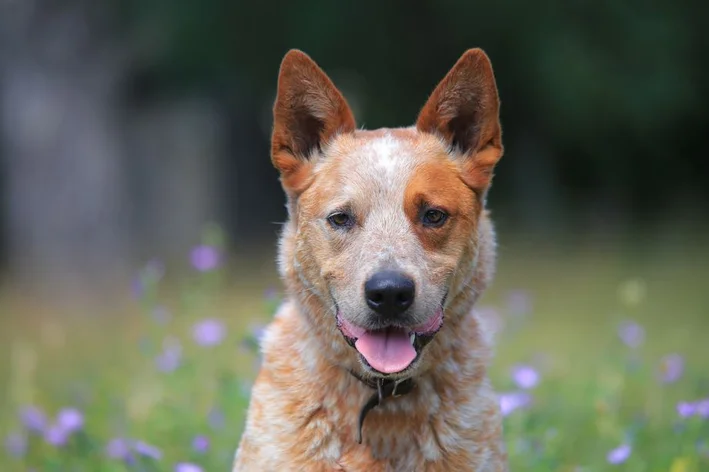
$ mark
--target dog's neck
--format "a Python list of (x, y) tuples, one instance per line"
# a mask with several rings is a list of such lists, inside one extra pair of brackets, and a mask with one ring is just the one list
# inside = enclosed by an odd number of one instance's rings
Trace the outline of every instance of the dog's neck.
[(362, 407), (358, 416), (358, 424), (356, 442), (362, 444), (362, 431), (364, 422), (368, 413), (389, 398), (395, 398), (410, 393), (415, 386), (414, 378), (408, 378), (396, 380), (390, 379), (369, 379), (362, 377), (354, 371), (349, 371), (352, 376), (375, 391), (366, 403)]

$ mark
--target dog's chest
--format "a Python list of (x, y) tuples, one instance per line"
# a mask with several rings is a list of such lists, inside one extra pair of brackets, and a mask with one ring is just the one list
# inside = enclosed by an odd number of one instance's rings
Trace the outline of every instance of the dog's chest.
[[(349, 414), (342, 411), (331, 411), (335, 414), (330, 418), (337, 421), (338, 425), (318, 420), (314, 425), (323, 433), (316, 441), (319, 451), (314, 454), (325, 461), (330, 461), (346, 471), (401, 471), (438, 470), (438, 466), (443, 467), (450, 455), (443, 452), (441, 444), (455, 445), (454, 449), (463, 449), (467, 439), (465, 434), (449, 426), (443, 418), (431, 414), (430, 403), (425, 406), (416, 401), (402, 397), (389, 399), (382, 405), (370, 412), (365, 421), (362, 433), (364, 442), (360, 445), (355, 441), (358, 411), (350, 409)], [(425, 470), (421, 464), (430, 464)], [(451, 470), (444, 468), (439, 470)]]

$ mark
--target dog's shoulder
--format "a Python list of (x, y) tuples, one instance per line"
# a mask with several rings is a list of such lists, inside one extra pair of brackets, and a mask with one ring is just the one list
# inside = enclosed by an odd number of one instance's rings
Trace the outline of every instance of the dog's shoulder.
[[(262, 366), (254, 383), (245, 429), (234, 462), (234, 471), (303, 470), (338, 470), (331, 467), (334, 461), (341, 453), (332, 414), (343, 406), (327, 405), (333, 402), (332, 398), (338, 398), (337, 391), (344, 391), (344, 386), (337, 386), (333, 368), (319, 353), (307, 326), (294, 303), (285, 302), (279, 309), (273, 320), (266, 328), (261, 340)], [(331, 391), (313, 387), (313, 383), (329, 384)], [(327, 464), (318, 469), (320, 462)]]

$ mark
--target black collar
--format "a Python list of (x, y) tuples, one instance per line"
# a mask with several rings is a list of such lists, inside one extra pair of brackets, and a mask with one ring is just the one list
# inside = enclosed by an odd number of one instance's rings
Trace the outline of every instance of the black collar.
[(386, 398), (392, 397), (395, 398), (411, 392), (414, 388), (415, 384), (412, 378), (407, 378), (402, 380), (382, 379), (365, 379), (353, 371), (349, 370), (350, 374), (370, 388), (377, 390), (363, 406), (359, 415), (357, 437), (357, 443), (362, 444), (362, 427), (367, 414), (374, 408), (382, 403)]

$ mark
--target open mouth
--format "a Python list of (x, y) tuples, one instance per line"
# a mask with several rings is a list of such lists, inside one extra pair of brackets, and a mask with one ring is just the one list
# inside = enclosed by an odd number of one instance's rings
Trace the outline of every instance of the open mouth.
[(337, 320), (338, 327), (349, 344), (357, 350), (367, 364), (373, 369), (384, 374), (393, 374), (403, 372), (415, 362), (425, 345), (429, 343), (441, 327), (443, 322), (443, 311), (440, 307), (436, 312), (426, 323), (412, 327), (392, 326), (375, 330), (369, 330), (355, 325), (343, 318), (338, 311)]

